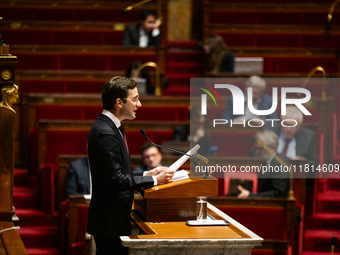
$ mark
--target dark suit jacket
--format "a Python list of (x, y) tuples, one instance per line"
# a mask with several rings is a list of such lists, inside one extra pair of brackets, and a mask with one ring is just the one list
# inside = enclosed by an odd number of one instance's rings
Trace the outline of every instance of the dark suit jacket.
[[(289, 190), (289, 180), (290, 176), (289, 172), (284, 172), (278, 171), (280, 172), (267, 172), (263, 174), (259, 173), (258, 176), (258, 193), (250, 193), (249, 197), (269, 197), (284, 198), (288, 196)], [(274, 167), (277, 166), (282, 166), (274, 157), (269, 164)], [(282, 155), (278, 154), (276, 155), (289, 166), (288, 162), (284, 158)], [(267, 165), (265, 162), (261, 165)]]
[[(310, 130), (303, 127), (301, 127), (301, 128), (295, 137), (296, 141), (296, 156), (305, 157), (307, 160), (307, 164), (316, 166), (317, 167), (319, 163), (318, 156), (318, 151), (316, 147), (314, 136), (314, 132)], [(280, 135), (281, 131), (281, 126), (277, 125), (272, 130), (279, 135)]]
[(69, 168), (67, 173), (66, 184), (66, 191), (67, 195), (82, 194), (90, 194), (90, 182), (89, 171), (88, 158), (82, 158), (77, 160), (70, 163)]
[(87, 232), (92, 235), (99, 237), (114, 238), (125, 235), (130, 235), (131, 227), (129, 218), (133, 200), (133, 189), (144, 187), (145, 188), (152, 187), (154, 183), (152, 176), (133, 176), (130, 156), (127, 150), (123, 139), (119, 131), (111, 119), (101, 113), (91, 128), (88, 141), (88, 154), (91, 168), (92, 188), (92, 197), (89, 208), (88, 219)]
[[(242, 116), (240, 115), (233, 115), (233, 97), (230, 97), (228, 100), (227, 105), (225, 111), (223, 115), (223, 119), (225, 119), (229, 121), (233, 119)], [(259, 103), (258, 110), (267, 110), (271, 108), (272, 104), (272, 97), (266, 94), (264, 94), (263, 93), (261, 102)], [(265, 116), (259, 116), (259, 118), (264, 119), (277, 119), (277, 114), (275, 110), (272, 114)], [(249, 107), (247, 105), (247, 103), (245, 107)]]
[[(140, 24), (138, 23), (136, 24), (127, 26), (123, 37), (122, 45), (125, 46), (139, 46), (139, 41), (140, 35), (139, 37)], [(148, 46), (160, 46), (161, 44), (161, 37), (160, 33), (159, 35), (155, 37), (154, 38), (150, 32), (148, 35), (149, 39), (148, 42)]]

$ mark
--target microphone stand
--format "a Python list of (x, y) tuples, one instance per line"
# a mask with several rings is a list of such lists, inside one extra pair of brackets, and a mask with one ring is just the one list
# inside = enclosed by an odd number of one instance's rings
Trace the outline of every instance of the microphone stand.
[[(189, 157), (194, 159), (195, 163), (198, 161), (204, 165), (206, 170), (207, 170), (207, 166), (206, 164), (208, 163), (208, 159), (199, 154), (193, 155), (185, 154), (187, 153), (168, 147), (167, 147), (153, 143), (146, 134), (145, 130), (143, 129), (140, 130), (140, 131), (142, 135), (144, 135), (148, 141), (148, 142), (157, 147), (158, 147), (175, 152)], [(204, 176), (202, 178), (208, 179), (212, 178), (209, 174), (209, 173), (210, 172), (206, 171)]]
[[(288, 165), (278, 157), (276, 153), (275, 154), (271, 152), (269, 148), (264, 144), (254, 137), (251, 137), (251, 139), (263, 148), (268, 152), (282, 165), (290, 169)], [(293, 188), (293, 172), (291, 171), (289, 171), (290, 175), (290, 182), (289, 193), (288, 197), (290, 200), (294, 200), (295, 198)]]

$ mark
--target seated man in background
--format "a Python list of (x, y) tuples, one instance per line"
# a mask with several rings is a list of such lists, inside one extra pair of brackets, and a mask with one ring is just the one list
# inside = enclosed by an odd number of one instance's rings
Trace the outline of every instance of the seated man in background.
[[(244, 189), (240, 184), (238, 187), (240, 193), (237, 198), (260, 197), (269, 197), (284, 198), (288, 196), (289, 188), (289, 183), (290, 173), (283, 171), (281, 166), (285, 166), (281, 163), (288, 165), (286, 159), (281, 155), (277, 153), (278, 139), (277, 134), (270, 130), (265, 130), (256, 134), (256, 139), (260, 144), (256, 143), (255, 146), (257, 153), (263, 162), (260, 167), (260, 171), (258, 174), (258, 193), (253, 193), (248, 190)], [(273, 169), (281, 169), (278, 171), (274, 171)], [(264, 149), (267, 148), (268, 150)]]
[(89, 164), (87, 156), (86, 158), (81, 158), (70, 163), (69, 168), (67, 173), (66, 184), (66, 193), (68, 197), (68, 195), (87, 194), (91, 194), (91, 184), (90, 169)]
[(122, 43), (123, 46), (137, 46), (141, 47), (156, 46), (161, 46), (161, 39), (159, 27), (161, 25), (161, 21), (157, 18), (157, 14), (155, 12), (148, 10), (143, 10), (139, 16), (139, 23), (132, 25), (126, 27)]
[(140, 172), (148, 171), (155, 168), (159, 166), (163, 166), (161, 163), (162, 158), (162, 154), (158, 149), (157, 147), (149, 143), (144, 143), (146, 144), (143, 144), (140, 150), (140, 152), (142, 159), (143, 165), (141, 166), (136, 166), (134, 170), (135, 173)]
[(245, 100), (245, 115), (243, 116), (237, 115), (233, 115), (233, 97), (229, 97), (225, 111), (222, 118), (228, 121), (233, 120), (234, 123), (241, 123), (245, 120), (246, 121), (252, 119), (277, 119), (277, 114), (275, 110), (272, 114), (266, 116), (258, 116), (249, 111), (247, 100), (247, 94), (246, 92), (248, 87), (252, 87), (252, 95), (253, 105), (255, 109), (260, 110), (267, 110), (271, 108), (272, 104), (272, 97), (264, 93), (266, 84), (265, 80), (258, 76), (251, 76), (246, 83)]
[[(303, 127), (303, 114), (297, 107), (293, 106), (288, 106), (286, 110), (286, 115), (282, 116), (281, 120), (286, 119), (285, 123), (284, 121), (285, 126), (278, 125), (273, 128), (273, 131), (279, 136), (277, 152), (287, 158), (295, 160), (306, 160), (308, 165), (312, 165), (316, 168), (319, 164), (318, 157), (318, 152), (315, 143), (314, 132)], [(293, 127), (296, 123), (297, 125)]]

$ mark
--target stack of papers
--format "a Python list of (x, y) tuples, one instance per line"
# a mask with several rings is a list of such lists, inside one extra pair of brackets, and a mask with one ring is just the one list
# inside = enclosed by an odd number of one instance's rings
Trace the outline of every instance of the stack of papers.
[(173, 181), (177, 181), (185, 179), (188, 179), (189, 177), (189, 173), (185, 170), (178, 170), (180, 171), (176, 171), (174, 174), (173, 179), (172, 177)]

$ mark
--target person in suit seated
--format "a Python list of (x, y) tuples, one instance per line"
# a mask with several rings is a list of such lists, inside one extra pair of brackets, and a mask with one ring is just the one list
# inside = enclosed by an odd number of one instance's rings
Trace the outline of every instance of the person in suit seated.
[(207, 56), (207, 66), (206, 70), (209, 72), (216, 73), (223, 73), (225, 72), (230, 73), (234, 72), (234, 68), (235, 58), (232, 52), (228, 51), (228, 49), (222, 37), (218, 35), (211, 35), (207, 38), (205, 46), (203, 46), (204, 52)]
[(123, 37), (122, 46), (137, 46), (141, 47), (156, 46), (161, 46), (161, 37), (159, 27), (161, 25), (161, 21), (158, 18), (156, 13), (150, 10), (143, 10), (139, 16), (139, 22), (136, 24), (127, 26)]
[(87, 194), (91, 194), (91, 181), (89, 164), (88, 159), (86, 156), (85, 158), (81, 158), (70, 163), (66, 179), (66, 194), (68, 195)]
[[(267, 110), (271, 108), (272, 104), (272, 97), (266, 94), (264, 94), (266, 83), (264, 79), (258, 76), (251, 76), (246, 83), (246, 91), (248, 87), (252, 87), (252, 95), (253, 105), (255, 109), (260, 110)], [(241, 123), (245, 120), (256, 119), (277, 119), (277, 114), (275, 110), (271, 115), (265, 116), (258, 116), (250, 112), (248, 108), (246, 92), (245, 91), (245, 115), (243, 116), (233, 114), (233, 97), (229, 97), (226, 108), (223, 114), (223, 119), (229, 121), (233, 120), (234, 123)]]
[[(256, 151), (259, 156), (263, 161), (260, 168), (260, 172), (258, 174), (258, 189), (257, 193), (252, 193), (251, 191), (244, 189), (240, 184), (238, 187), (239, 192), (238, 198), (259, 197), (271, 197), (284, 198), (288, 196), (289, 188), (289, 182), (290, 175), (289, 171), (285, 171), (281, 170), (277, 171), (269, 170), (272, 169), (282, 169), (281, 167), (288, 164), (287, 160), (281, 155), (277, 151), (278, 141), (278, 137), (276, 133), (270, 130), (265, 130), (256, 134), (256, 139), (260, 144), (256, 143), (255, 146)], [(267, 148), (268, 150), (264, 149)]]
[(143, 144), (140, 150), (140, 152), (142, 159), (143, 165), (139, 166), (136, 166), (134, 170), (135, 173), (140, 172), (148, 171), (155, 168), (161, 166), (165, 166), (161, 164), (162, 156), (162, 154), (157, 147), (149, 143), (144, 143), (146, 144)]
[(319, 163), (318, 157), (318, 153), (315, 142), (314, 132), (306, 128), (302, 127), (303, 123), (303, 114), (297, 107), (293, 106), (288, 106), (286, 109), (286, 115), (281, 117), (281, 121), (285, 119), (285, 126), (277, 125), (274, 126), (273, 131), (278, 134), (279, 138), (277, 152), (281, 154), (287, 158), (295, 160), (306, 160), (306, 164), (312, 165), (316, 168)]
[(110, 79), (104, 84), (102, 91), (103, 111), (95, 121), (90, 131), (88, 141), (88, 155), (91, 169), (92, 195), (89, 207), (87, 228), (87, 232), (93, 236), (95, 241), (97, 255), (120, 254), (129, 254), (129, 249), (123, 246), (119, 236), (127, 236), (131, 234), (131, 229), (130, 214), (132, 207), (134, 196), (133, 190), (144, 188), (149, 188), (154, 186), (171, 182), (174, 172), (165, 167), (160, 167), (141, 173), (133, 173), (132, 167), (126, 134), (122, 122), (127, 119), (131, 120), (136, 118), (136, 111), (142, 106), (139, 97), (136, 81), (129, 78), (117, 76)]
[(201, 115), (200, 108), (196, 106), (194, 106), (189, 113), (190, 125), (180, 125), (176, 127), (173, 134), (172, 141), (189, 141), (192, 147), (198, 144), (200, 145), (200, 149), (198, 151), (199, 155), (206, 156), (210, 152), (211, 144), (211, 136), (206, 130), (208, 123), (208, 119), (206, 115)]

